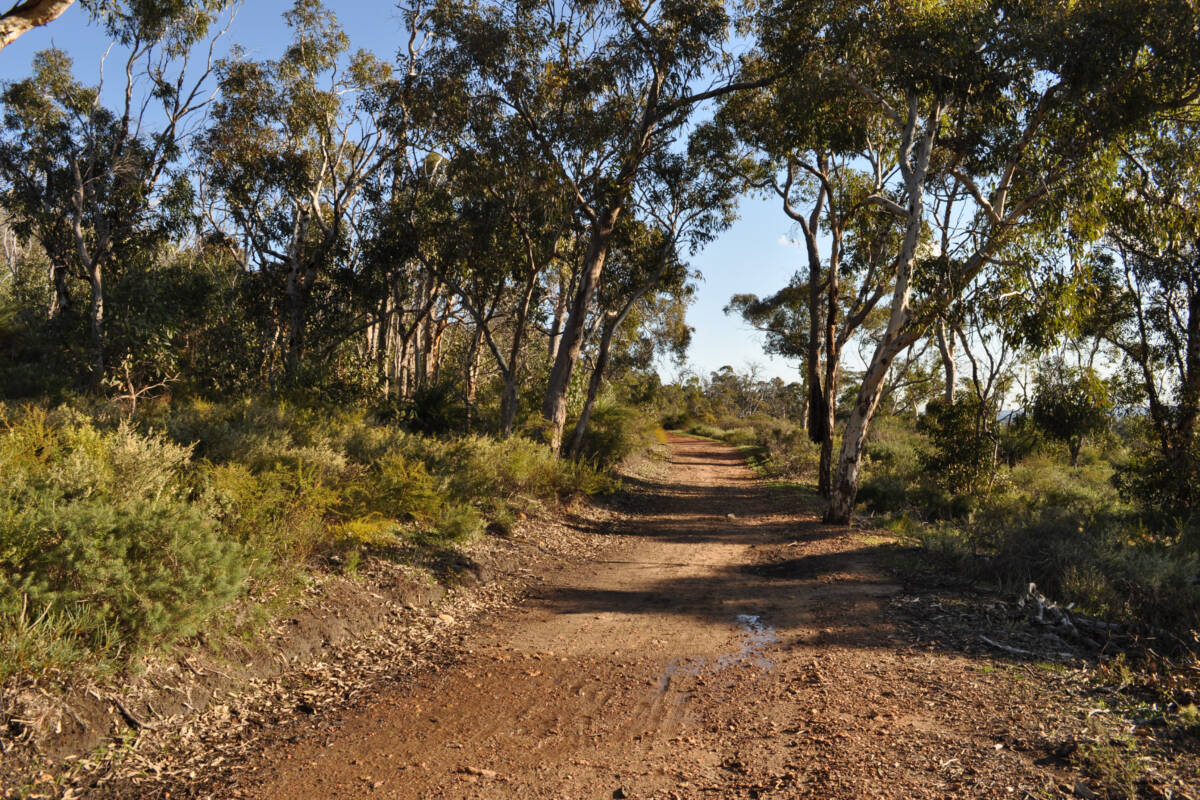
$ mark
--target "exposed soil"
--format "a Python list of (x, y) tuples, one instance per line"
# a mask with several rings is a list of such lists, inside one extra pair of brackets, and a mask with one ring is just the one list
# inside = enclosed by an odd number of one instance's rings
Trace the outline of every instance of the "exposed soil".
[[(438, 657), (339, 706), (315, 708), (262, 730), (235, 762), (156, 786), (154, 796), (294, 800), (301, 798), (956, 798), (1100, 796), (1113, 789), (1075, 755), (1089, 734), (1089, 700), (1078, 674), (1087, 664), (1067, 643), (1055, 643), (1055, 669), (989, 646), (1009, 641), (1001, 608), (972, 601), (962, 608), (889, 579), (884, 560), (893, 549), (871, 531), (823, 526), (798, 492), (767, 486), (752, 474), (733, 447), (675, 436), (664, 475), (634, 483), (615, 511), (600, 521), (576, 520), (583, 540), (597, 544), (580, 557), (549, 560), (522, 602), (476, 614), (438, 649)], [(1185, 753), (1169, 773), (1144, 766), (1138, 791), (1153, 797), (1197, 799), (1196, 758)], [(120, 782), (105, 791), (122, 796), (147, 796)]]

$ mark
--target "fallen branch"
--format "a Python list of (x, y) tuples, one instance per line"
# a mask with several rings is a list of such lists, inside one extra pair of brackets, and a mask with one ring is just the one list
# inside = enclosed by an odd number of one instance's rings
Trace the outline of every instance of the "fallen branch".
[(1005, 645), (1001, 644), (981, 635), (979, 638), (985, 643), (994, 648), (1013, 655), (1024, 656), (1034, 656), (1035, 654), (1031, 651)]

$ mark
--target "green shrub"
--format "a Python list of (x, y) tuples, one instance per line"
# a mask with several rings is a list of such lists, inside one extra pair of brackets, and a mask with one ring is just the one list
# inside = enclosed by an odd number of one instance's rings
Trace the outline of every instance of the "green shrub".
[(905, 481), (897, 476), (887, 475), (882, 475), (864, 481), (858, 492), (857, 500), (869, 510), (875, 513), (891, 513), (900, 511), (908, 507), (907, 485)]
[(727, 429), (721, 438), (728, 443), (738, 446), (753, 446), (758, 444), (760, 440), (758, 433), (755, 428), (747, 426), (733, 428)]
[(666, 413), (660, 417), (659, 423), (662, 428), (666, 430), (683, 430), (690, 420), (690, 416), (685, 412)]
[(24, 661), (38, 649), (29, 644), (30, 630), (71, 641), (42, 643), (43, 654), (137, 648), (151, 639), (188, 634), (239, 591), (245, 577), (240, 545), (223, 537), (216, 522), (189, 497), (189, 449), (169, 442), (159, 435), (139, 435), (124, 425), (111, 432), (102, 432), (70, 412), (29, 408), (0, 421), (0, 475), (0, 572), (0, 638), (21, 642), (8, 656)]
[(433, 530), (431, 538), (442, 544), (458, 543), (467, 541), (476, 537), (483, 531), (484, 523), (478, 511), (469, 504), (454, 504), (444, 513)]
[(995, 411), (989, 407), (983, 407), (973, 394), (964, 394), (951, 404), (937, 399), (929, 402), (924, 413), (918, 421), (918, 430), (928, 435), (930, 448), (919, 456), (922, 467), (931, 481), (948, 490), (957, 493), (982, 491), (989, 487), (997, 468), (998, 438), (992, 429), (995, 425)]
[(195, 401), (148, 409), (142, 421), (164, 432), (150, 432), (69, 409), (0, 409), (0, 680), (13, 672), (125, 654), (193, 632), (239, 593), (249, 576), (260, 586), (278, 585), (317, 563), (341, 563), (351, 570), (365, 554), (404, 543), (440, 548), (478, 536), (487, 527), (507, 533), (519, 510), (574, 494), (610, 491), (615, 482), (593, 462), (622, 456), (645, 432), (640, 419), (618, 406), (600, 406), (592, 459), (576, 462), (555, 458), (544, 445), (517, 436), (502, 441), (476, 435), (447, 440), (416, 434), (374, 420), (362, 409), (328, 412), (287, 403), (250, 401), (215, 404)]
[(865, 448), (870, 473), (874, 475), (886, 473), (905, 481), (914, 482), (922, 475), (923, 465), (921, 454), (929, 448), (928, 438), (912, 428), (911, 424), (893, 417), (883, 416), (872, 423)]
[(620, 462), (648, 442), (651, 435), (647, 422), (633, 408), (602, 399), (596, 402), (585, 431), (581, 452), (582, 456), (604, 466), (609, 466)]
[(700, 423), (687, 428), (687, 433), (697, 436), (715, 439), (721, 439), (725, 434), (724, 430), (708, 424)]
[[(11, 596), (26, 598), (33, 609), (83, 609), (104, 636), (106, 626), (114, 626), (125, 643), (137, 646), (149, 639), (165, 635), (172, 637), (191, 635), (202, 621), (237, 594), (245, 576), (237, 543), (221, 539), (213, 524), (196, 509), (178, 501), (151, 501), (139, 499), (116, 504), (109, 500), (86, 500), (51, 509), (42, 506), (28, 519), (41, 546), (12, 567), (13, 575), (5, 580), (4, 592)], [(97, 632), (80, 629), (79, 636), (87, 639)]]
[(244, 464), (229, 463), (204, 467), (198, 482), (203, 485), (201, 499), (229, 537), (244, 546), (252, 574), (260, 578), (281, 568), (293, 572), (326, 543), (326, 519), (342, 499), (335, 488), (322, 483), (318, 473), (302, 468), (278, 469), (256, 472)]

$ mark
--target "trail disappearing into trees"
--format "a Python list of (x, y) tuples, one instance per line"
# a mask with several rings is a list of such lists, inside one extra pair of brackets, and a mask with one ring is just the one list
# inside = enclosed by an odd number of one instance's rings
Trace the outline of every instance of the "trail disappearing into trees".
[(238, 796), (262, 798), (649, 798), (746, 797), (881, 798), (1014, 797), (1057, 791), (1069, 777), (1044, 757), (1036, 681), (1020, 681), (976, 655), (916, 646), (907, 630), (892, 625), (888, 606), (898, 591), (876, 566), (880, 542), (858, 530), (821, 525), (796, 490), (767, 487), (752, 475), (735, 449), (716, 443), (673, 436), (671, 462), (660, 479), (635, 485), (620, 520), (605, 532), (614, 542), (596, 562), (572, 564), (550, 573), (529, 601), (473, 629), (457, 661), (346, 713), (332, 733), (315, 734), (265, 758)]

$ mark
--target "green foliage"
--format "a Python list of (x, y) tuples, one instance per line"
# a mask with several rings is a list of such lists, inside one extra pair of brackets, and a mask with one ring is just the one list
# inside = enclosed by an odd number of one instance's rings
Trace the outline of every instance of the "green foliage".
[(453, 382), (443, 381), (438, 383), (421, 387), (415, 391), (404, 412), (403, 418), (410, 429), (418, 433), (433, 435), (444, 435), (463, 428), (465, 422), (466, 412), (458, 396), (458, 388)]
[(995, 424), (994, 411), (989, 405), (981, 403), (975, 395), (963, 393), (951, 404), (939, 399), (929, 402), (924, 413), (918, 420), (918, 430), (928, 436), (930, 449), (921, 455), (922, 465), (932, 483), (954, 493), (981, 491), (989, 486), (995, 474), (997, 463), (997, 441), (992, 429)]
[[(1138, 625), (1148, 625), (1189, 635), (1187, 631), (1200, 629), (1200, 560), (1183, 538), (1162, 536), (1138, 506), (1127, 504), (1112, 477), (1129, 468), (1098, 457), (1072, 469), (1048, 453), (1035, 453), (996, 475), (989, 484), (975, 491), (949, 491), (934, 477), (915, 472), (900, 458), (871, 458), (858, 500), (869, 510), (891, 516), (887, 526), (918, 546), (942, 569), (965, 569), (976, 577), (1004, 585), (1009, 591), (1018, 592), (1032, 580), (1048, 595), (1062, 602), (1075, 602), (1085, 611)], [(884, 428), (885, 449), (896, 452), (895, 441), (905, 437), (895, 420)]]
[(592, 411), (584, 437), (581, 454), (584, 458), (604, 466), (617, 464), (645, 445), (652, 436), (651, 426), (638, 411), (631, 407), (603, 399), (597, 401)]
[(885, 514), (899, 512), (907, 508), (909, 504), (908, 489), (908, 482), (899, 476), (887, 474), (864, 480), (857, 495), (857, 501), (870, 511), (874, 513)]
[[(66, 410), (51, 414), (30, 408), (11, 419), (0, 420), (0, 473), (5, 474), (0, 496), (0, 638), (12, 638), (11, 662), (0, 662), (0, 673), (14, 668), (38, 668), (32, 660), (88, 651), (111, 657), (123, 650), (134, 650), (157, 637), (187, 635), (239, 592), (245, 576), (240, 545), (223, 537), (203, 506), (189, 499), (187, 480), (188, 448), (172, 444), (160, 435), (140, 435), (126, 426), (105, 433)], [(50, 636), (37, 646), (31, 640)]]
[(1124, 732), (1115, 732), (1093, 719), (1089, 719), (1087, 737), (1072, 757), (1072, 761), (1089, 775), (1103, 783), (1111, 796), (1134, 798), (1138, 796), (1138, 783), (1145, 773), (1146, 767), (1140, 756), (1138, 742), (1132, 735)]
[(1073, 369), (1060, 362), (1043, 369), (1038, 375), (1031, 416), (1033, 423), (1049, 437), (1067, 443), (1070, 452), (1072, 467), (1078, 463), (1080, 449), (1085, 438), (1107, 431), (1112, 404), (1107, 386), (1093, 369)]
[(1176, 543), (1185, 550), (1200, 553), (1200, 519), (1191, 501), (1196, 486), (1200, 484), (1200, 441), (1193, 443), (1189, 454), (1182, 459), (1176, 454), (1164, 454), (1161, 448), (1143, 446), (1138, 448), (1128, 460), (1118, 465), (1114, 482), (1124, 497), (1138, 504), (1147, 523), (1162, 541)]
[(573, 494), (611, 490), (611, 480), (588, 463), (567, 462), (553, 457), (545, 446), (520, 437), (498, 440), (476, 436), (438, 440), (377, 423), (360, 411), (331, 412), (279, 403), (244, 402), (219, 405), (197, 401), (150, 408), (140, 421), (158, 433), (124, 422), (107, 424), (66, 406), (51, 412), (35, 407), (7, 410), (0, 423), (0, 595), (0, 682), (14, 672), (66, 667), (77, 661), (116, 662), (147, 647), (190, 635), (241, 593), (249, 577), (259, 586), (277, 585), (328, 557), (348, 565), (372, 553), (407, 548), (442, 548), (477, 537), (492, 522), (500, 532), (509, 529), (517, 512)]

